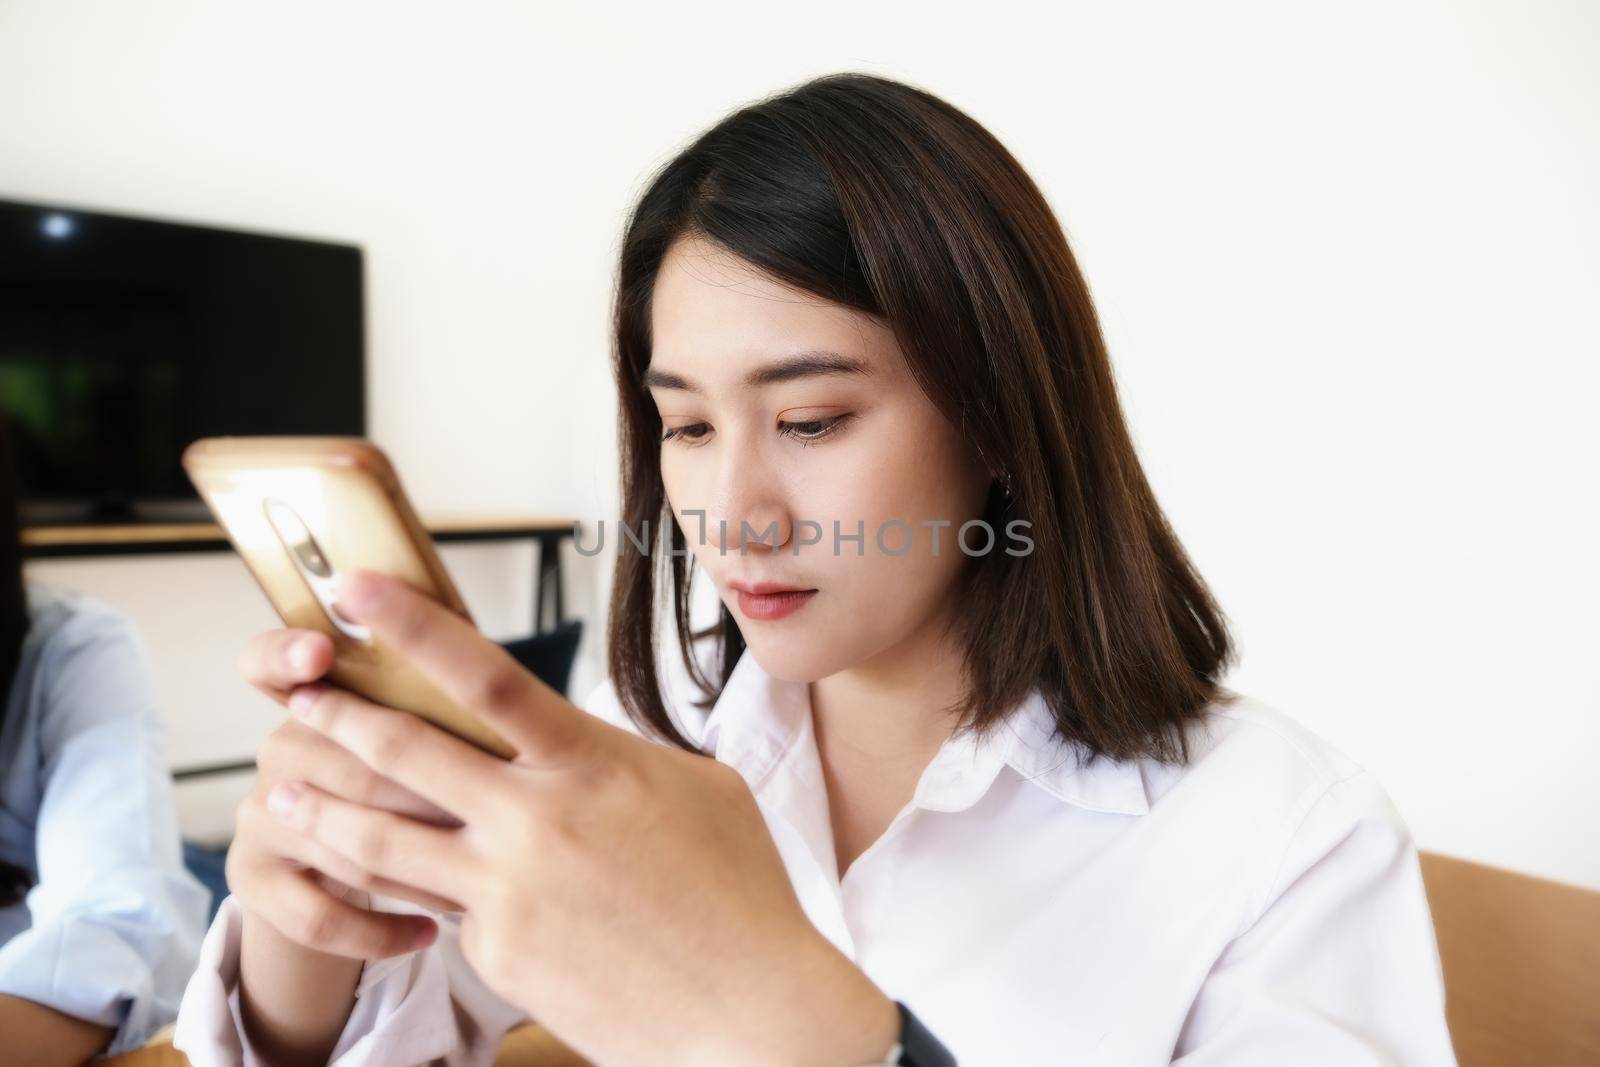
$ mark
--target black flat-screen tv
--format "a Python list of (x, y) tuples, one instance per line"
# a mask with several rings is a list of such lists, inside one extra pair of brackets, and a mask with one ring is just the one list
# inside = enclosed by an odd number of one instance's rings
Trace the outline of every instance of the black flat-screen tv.
[(114, 215), (57, 205), (0, 200), (0, 405), (22, 485), (22, 522), (121, 522), (205, 517), (206, 511), (180, 467), (181, 452), (195, 438), (225, 434), (365, 435), (364, 255), (358, 246)]

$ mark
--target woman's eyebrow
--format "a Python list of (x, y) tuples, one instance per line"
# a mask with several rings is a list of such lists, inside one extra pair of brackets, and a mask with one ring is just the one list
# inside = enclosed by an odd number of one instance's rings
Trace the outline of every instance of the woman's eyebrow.
[[(740, 384), (747, 389), (814, 376), (831, 375), (852, 375), (869, 376), (872, 368), (864, 359), (824, 350), (812, 350), (779, 358), (749, 371)], [(644, 383), (647, 388), (676, 389), (699, 393), (703, 391), (697, 384), (678, 374), (650, 367), (644, 374)]]

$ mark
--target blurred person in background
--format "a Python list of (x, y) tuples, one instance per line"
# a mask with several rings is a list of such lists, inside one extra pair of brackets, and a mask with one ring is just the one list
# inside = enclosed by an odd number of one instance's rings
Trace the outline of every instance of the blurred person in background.
[(182, 990), (195, 965), (210, 903), (210, 892), (184, 867), (162, 724), (142, 640), (129, 620), (110, 605), (83, 594), (24, 580), (18, 518), (20, 490), (0, 420), (0, 693), (5, 696), (0, 724), (0, 1061), (11, 1067), (79, 1064), (94, 1056), (132, 1049), (175, 1018)]

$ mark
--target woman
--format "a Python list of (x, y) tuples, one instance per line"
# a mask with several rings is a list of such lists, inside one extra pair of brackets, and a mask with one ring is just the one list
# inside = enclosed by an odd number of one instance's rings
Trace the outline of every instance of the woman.
[(143, 645), (129, 621), (108, 605), (84, 595), (24, 580), (18, 532), (18, 492), (3, 430), (0, 426), (0, 693), (6, 694), (0, 730), (0, 1059), (9, 1064), (79, 1064), (93, 1055), (133, 1049), (174, 1018), (185, 982), (194, 971), (211, 895), (183, 866), (161, 720), (156, 706)]
[[(455, 618), (392, 579), (347, 575), (339, 604), (512, 741), (521, 755), (502, 763), (421, 722), (318, 683), (333, 655), (319, 634), (275, 630), (248, 646), (243, 672), (296, 713), (263, 749), (261, 783), (240, 810), (225, 900), (182, 1006), (176, 1043), (197, 1063), (488, 1064), (506, 1028), (532, 1016), (598, 1064), (970, 1064), (1451, 1063), (1439, 969), (1415, 851), (1402, 821), (1368, 773), (1278, 712), (1219, 687), (1231, 650), (1223, 618), (1159, 510), (1129, 441), (1088, 290), (1045, 200), (1012, 157), (977, 122), (927, 93), (877, 77), (837, 74), (738, 110), (657, 173), (626, 224), (614, 321), (625, 502), (609, 639), (610, 678), (579, 713)], [(702, 567), (722, 600), (719, 626), (690, 632), (690, 580)], [(662, 581), (673, 616), (663, 654), (653, 611)]]

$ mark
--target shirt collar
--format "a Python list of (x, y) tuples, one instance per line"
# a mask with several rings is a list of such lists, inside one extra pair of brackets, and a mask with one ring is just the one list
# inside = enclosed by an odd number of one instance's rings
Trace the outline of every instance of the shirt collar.
[[(1055, 736), (1055, 719), (1041, 692), (1034, 690), (981, 740), (970, 733), (946, 740), (919, 780), (913, 803), (929, 810), (960, 811), (977, 804), (1005, 767), (1064, 803), (1099, 812), (1133, 815), (1147, 814), (1149, 805), (1140, 763), (1101, 756), (1090, 762), (1086, 747)], [(740, 771), (757, 794), (801, 733), (801, 726), (811, 714), (808, 684), (774, 678), (761, 667), (750, 650), (745, 650), (703, 724), (700, 745)]]

